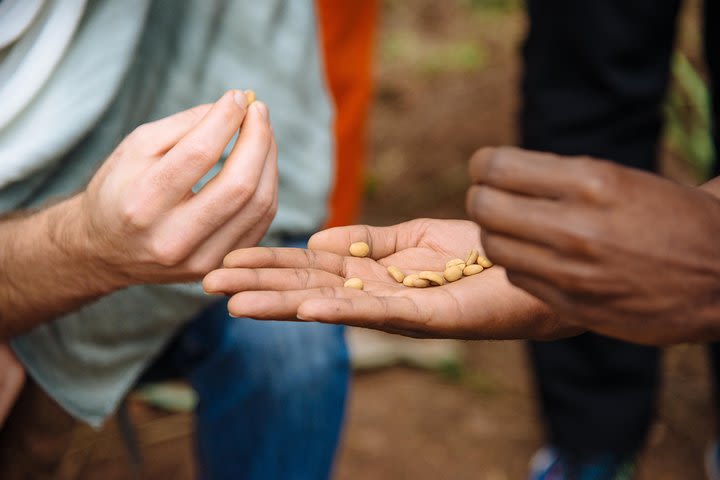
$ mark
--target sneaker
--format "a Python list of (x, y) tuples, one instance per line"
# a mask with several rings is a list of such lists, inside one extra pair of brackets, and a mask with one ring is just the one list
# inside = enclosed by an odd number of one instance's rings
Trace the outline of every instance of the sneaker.
[(705, 467), (708, 480), (720, 480), (720, 444), (716, 441), (708, 446), (705, 453)]
[(634, 462), (625, 460), (613, 454), (598, 455), (592, 461), (579, 464), (571, 460), (557, 449), (552, 447), (543, 447), (535, 453), (530, 462), (530, 469), (529, 480), (631, 480), (635, 469)]

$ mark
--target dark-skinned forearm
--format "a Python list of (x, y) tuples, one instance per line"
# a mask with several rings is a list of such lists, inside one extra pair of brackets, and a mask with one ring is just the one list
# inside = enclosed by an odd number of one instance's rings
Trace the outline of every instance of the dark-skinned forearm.
[(86, 245), (87, 241), (78, 227), (77, 214), (81, 199), (74, 197), (40, 211), (25, 215), (15, 215), (0, 221), (0, 342), (73, 310), (120, 287), (120, 283), (107, 274), (100, 261), (92, 258)]

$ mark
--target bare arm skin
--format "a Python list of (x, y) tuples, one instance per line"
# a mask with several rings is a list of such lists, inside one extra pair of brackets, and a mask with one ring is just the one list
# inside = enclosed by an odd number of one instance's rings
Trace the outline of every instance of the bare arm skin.
[[(148, 283), (167, 283), (196, 280), (219, 265), (224, 255), (233, 248), (254, 245), (261, 239), (274, 216), (277, 206), (277, 151), (266, 107), (257, 101), (249, 107), (241, 91), (229, 91), (214, 104), (200, 106), (139, 127), (124, 140), (104, 163), (84, 191), (60, 203), (37, 212), (0, 220), (0, 341), (77, 308), (94, 299), (130, 285)], [(192, 188), (216, 163), (242, 124), (239, 137), (221, 172), (198, 192), (193, 194)]]
[(82, 245), (82, 236), (72, 231), (78, 227), (77, 221), (71, 213), (74, 208), (78, 208), (79, 198), (72, 198), (45, 210), (0, 221), (0, 245), (4, 246), (0, 252), (0, 338), (6, 339), (13, 335), (31, 328), (36, 324), (77, 308), (86, 302), (108, 293), (121, 286), (122, 282), (104, 269), (104, 265), (96, 260), (89, 258)]

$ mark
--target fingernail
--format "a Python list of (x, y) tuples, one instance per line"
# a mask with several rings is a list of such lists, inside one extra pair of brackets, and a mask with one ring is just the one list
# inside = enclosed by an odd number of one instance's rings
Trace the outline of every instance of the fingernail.
[(233, 97), (236, 104), (241, 107), (246, 107), (247, 105), (247, 100), (246, 96), (243, 91), (237, 90), (234, 93), (234, 97)]
[(252, 108), (253, 108), (257, 109), (258, 113), (266, 120), (270, 119), (269, 118), (269, 114), (267, 106), (264, 103), (257, 101), (252, 104)]

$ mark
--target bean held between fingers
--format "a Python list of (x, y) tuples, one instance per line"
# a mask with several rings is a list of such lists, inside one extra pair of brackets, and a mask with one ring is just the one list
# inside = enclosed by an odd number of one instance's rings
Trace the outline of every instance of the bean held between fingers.
[(350, 254), (354, 257), (367, 257), (370, 251), (370, 248), (368, 244), (364, 242), (355, 242), (350, 245), (349, 250)]
[(244, 93), (246, 97), (248, 107), (249, 106), (256, 100), (256, 95), (254, 91), (252, 90), (245, 90)]
[(344, 283), (344, 287), (351, 288), (359, 290), (363, 290), (364, 286), (363, 282), (361, 279), (357, 278), (350, 278)]

